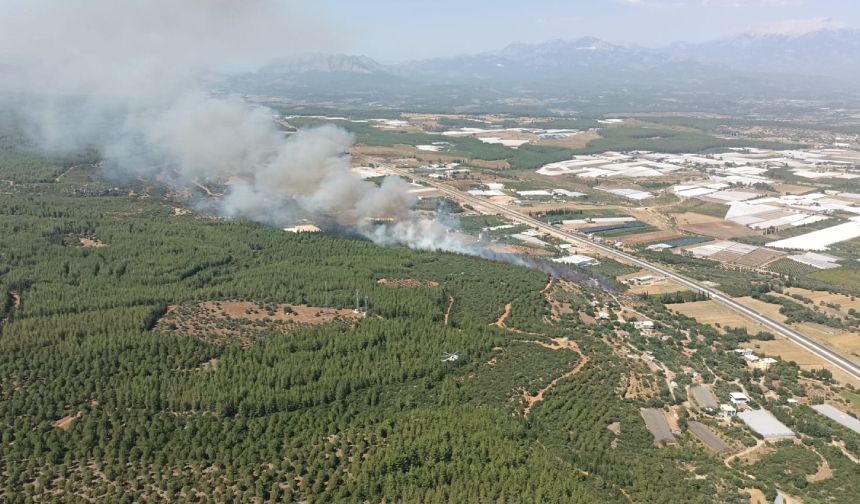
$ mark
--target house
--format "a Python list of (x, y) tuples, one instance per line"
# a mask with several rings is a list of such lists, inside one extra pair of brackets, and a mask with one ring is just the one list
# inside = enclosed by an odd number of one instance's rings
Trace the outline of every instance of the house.
[(775, 358), (766, 357), (758, 360), (754, 365), (755, 369), (763, 371), (767, 371), (774, 364), (778, 362)]
[(720, 416), (726, 418), (731, 418), (736, 416), (737, 412), (736, 408), (731, 405), (727, 404), (721, 404), (719, 407), (720, 412)]
[(641, 331), (649, 331), (653, 330), (655, 326), (653, 321), (634, 321), (633, 324), (635, 328)]
[(730, 392), (730, 399), (733, 405), (737, 406), (740, 405), (744, 405), (748, 403), (749, 399), (744, 393), (740, 392)]

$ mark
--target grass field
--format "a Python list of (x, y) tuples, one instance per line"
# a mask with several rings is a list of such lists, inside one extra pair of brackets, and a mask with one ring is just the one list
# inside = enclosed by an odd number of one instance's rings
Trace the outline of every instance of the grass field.
[(809, 277), (828, 283), (856, 291), (860, 291), (860, 269), (844, 267), (834, 269), (818, 271), (809, 275)]
[[(620, 151), (643, 150), (669, 153), (714, 152), (742, 146), (751, 147), (750, 142), (744, 142), (724, 139), (694, 130), (669, 127), (651, 124), (643, 124), (634, 126), (625, 125), (601, 129), (601, 138), (588, 143), (585, 148), (576, 152), (580, 154), (591, 154), (609, 151)], [(751, 142), (762, 147), (774, 147), (782, 145), (774, 142)]]
[(670, 213), (682, 213), (691, 212), (706, 215), (723, 219), (728, 211), (728, 207), (725, 205), (713, 202), (707, 202), (696, 199), (688, 199), (670, 209)]

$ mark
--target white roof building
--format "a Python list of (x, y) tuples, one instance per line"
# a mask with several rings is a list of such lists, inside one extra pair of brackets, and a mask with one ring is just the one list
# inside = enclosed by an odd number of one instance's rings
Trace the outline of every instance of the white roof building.
[(794, 437), (795, 433), (784, 424), (777, 419), (773, 414), (766, 410), (761, 409), (759, 410), (749, 410), (741, 412), (737, 416), (753, 430), (766, 440), (776, 440)]
[(595, 258), (583, 255), (575, 254), (571, 255), (554, 259), (552, 261), (565, 264), (571, 264), (577, 266), (591, 266), (599, 264), (599, 263)]
[(744, 393), (740, 392), (731, 392), (730, 395), (731, 402), (736, 405), (741, 404), (745, 404), (750, 400)]

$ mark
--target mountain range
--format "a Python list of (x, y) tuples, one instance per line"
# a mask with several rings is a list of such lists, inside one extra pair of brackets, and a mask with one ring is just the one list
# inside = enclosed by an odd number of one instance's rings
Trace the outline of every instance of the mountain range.
[(679, 43), (657, 49), (615, 44), (591, 36), (570, 41), (557, 40), (535, 44), (516, 43), (500, 50), (468, 55), (412, 61), (386, 65), (364, 56), (318, 54), (274, 62), (256, 72), (232, 77), (230, 83), (236, 91), (253, 94), (322, 97), (332, 99), (349, 97), (386, 102), (433, 98), (459, 101), (522, 98), (565, 100), (605, 94), (651, 96), (657, 95), (669, 100), (693, 94), (728, 100), (769, 98), (790, 99), (819, 99), (823, 96), (856, 96), (858, 89), (855, 83), (860, 74), (860, 29), (826, 29), (800, 35), (751, 33), (704, 43)]

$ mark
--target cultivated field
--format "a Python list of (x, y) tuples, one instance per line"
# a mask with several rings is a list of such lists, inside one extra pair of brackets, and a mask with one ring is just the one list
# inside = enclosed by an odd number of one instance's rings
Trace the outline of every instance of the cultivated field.
[(723, 219), (719, 217), (712, 216), (696, 213), (687, 212), (675, 216), (677, 226), (689, 232), (722, 239), (726, 239), (749, 236), (756, 234), (756, 232), (746, 227)]
[(668, 241), (681, 238), (685, 235), (671, 231), (657, 230), (659, 231), (653, 231), (625, 236), (617, 239), (626, 245), (635, 245)]

